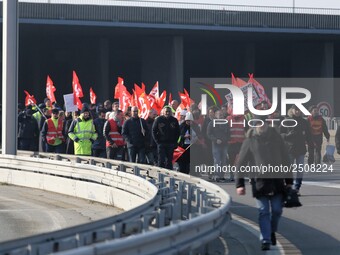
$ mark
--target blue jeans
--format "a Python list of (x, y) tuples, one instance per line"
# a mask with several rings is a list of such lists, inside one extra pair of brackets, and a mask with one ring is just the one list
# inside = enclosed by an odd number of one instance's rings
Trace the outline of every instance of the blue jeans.
[(259, 212), (259, 222), (260, 230), (261, 234), (260, 239), (262, 242), (271, 243), (271, 232), (277, 232), (279, 220), (282, 214), (282, 210), (283, 206), (282, 204), (283, 200), (283, 194), (277, 194), (273, 196), (263, 196), (256, 198), (257, 207)]
[(301, 163), (303, 167), (304, 165), (304, 157), (305, 155), (294, 156), (290, 154), (289, 156), (291, 161), (291, 164), (294, 164), (294, 162), (297, 166), (297, 173), (296, 177), (294, 181), (294, 188), (298, 190), (299, 190), (302, 184), (303, 175), (303, 171), (299, 171), (299, 166)]
[[(214, 163), (215, 166), (219, 166), (222, 167), (227, 165), (228, 149), (228, 145), (224, 144), (219, 144), (213, 143), (212, 146), (212, 152)], [(225, 175), (224, 174), (223, 172), (216, 172), (216, 175), (221, 178)]]

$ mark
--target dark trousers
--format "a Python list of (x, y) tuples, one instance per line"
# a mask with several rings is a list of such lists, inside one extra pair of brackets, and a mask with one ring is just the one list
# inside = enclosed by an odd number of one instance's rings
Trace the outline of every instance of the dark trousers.
[(145, 147), (139, 147), (133, 146), (128, 148), (129, 160), (131, 162), (136, 162), (137, 154), (138, 156), (138, 163), (140, 163), (144, 164), (145, 162)]
[(312, 143), (308, 145), (308, 163), (309, 165), (314, 164), (320, 164), (321, 162), (321, 156), (322, 138), (323, 138), (322, 135), (318, 136), (314, 135), (316, 136), (312, 136)]
[(51, 145), (46, 143), (46, 152), (61, 153), (65, 153), (65, 144), (63, 143), (60, 144), (55, 146), (56, 145)]
[(106, 149), (92, 149), (92, 156), (96, 157), (105, 158), (106, 158)]
[(173, 161), (173, 155), (175, 147), (173, 144), (159, 144), (158, 147), (158, 166), (172, 170), (173, 168), (172, 159)]
[(110, 147), (106, 147), (106, 157), (109, 159), (121, 160), (125, 160), (124, 155), (124, 146), (119, 146), (116, 148)]
[(35, 150), (35, 146), (34, 139), (18, 138), (18, 149), (21, 150), (26, 150), (33, 151)]

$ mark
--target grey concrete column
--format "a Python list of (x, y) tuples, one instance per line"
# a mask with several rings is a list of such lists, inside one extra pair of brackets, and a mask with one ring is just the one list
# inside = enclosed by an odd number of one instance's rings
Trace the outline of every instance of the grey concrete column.
[(156, 81), (159, 81), (161, 91), (166, 90), (172, 93), (173, 97), (178, 99), (178, 92), (183, 90), (183, 37), (160, 37), (150, 38), (151, 37), (143, 39), (142, 47), (142, 54), (141, 75), (142, 81), (146, 83), (149, 91)]
[(244, 70), (248, 71), (246, 72), (249, 73), (256, 73), (255, 70), (255, 56), (256, 58), (255, 49), (255, 44), (253, 43), (247, 43), (246, 46), (245, 54), (245, 58), (244, 63), (245, 63)]
[[(323, 100), (327, 102), (333, 107), (332, 111), (334, 117), (335, 111), (334, 113), (336, 107), (338, 110), (340, 106), (338, 102), (337, 104), (338, 98), (338, 94), (337, 96), (334, 92), (334, 43), (328, 42), (323, 44), (323, 56), (321, 69), (322, 85), (323, 86), (320, 86), (319, 92), (324, 94), (326, 98)], [(337, 114), (339, 112), (337, 111), (336, 111)]]
[(100, 79), (99, 78), (100, 83), (98, 84), (97, 84), (96, 88), (93, 88), (97, 95), (97, 102), (101, 102), (103, 103), (106, 99), (110, 99), (113, 98), (113, 94), (109, 95), (112, 91), (112, 87), (116, 84), (109, 84), (109, 67), (110, 63), (109, 58), (110, 60), (109, 51), (109, 43), (108, 39), (102, 38), (101, 38), (99, 42), (99, 66), (98, 64), (99, 69)]
[(183, 38), (179, 36), (177, 36), (172, 39), (171, 52), (170, 72), (169, 75), (169, 86), (170, 84), (169, 92), (171, 91), (174, 97), (178, 97), (178, 91), (183, 91), (184, 82), (183, 71), (184, 73), (183, 54)]
[(2, 106), (3, 110), (2, 121), (2, 154), (7, 154), (16, 155), (17, 146), (17, 113), (18, 69), (18, 0), (3, 0), (3, 49), (2, 88)]

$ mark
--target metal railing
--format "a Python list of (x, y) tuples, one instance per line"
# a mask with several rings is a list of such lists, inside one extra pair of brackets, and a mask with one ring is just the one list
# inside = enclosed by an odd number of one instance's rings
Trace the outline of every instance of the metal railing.
[[(264, 30), (281, 29), (286, 29), (286, 32), (293, 32), (296, 28), (301, 32), (305, 31), (327, 30), (327, 33), (339, 33), (340, 21), (340, 10), (328, 9), (299, 8), (281, 7), (249, 6), (234, 6), (221, 4), (217, 5), (207, 4), (207, 8), (199, 7), (188, 3), (186, 8), (173, 8), (163, 3), (153, 2), (154, 6), (135, 6), (138, 1), (134, 1), (130, 6), (123, 5), (65, 4), (33, 3), (21, 2), (19, 10), (20, 23), (65, 24), (69, 24), (103, 26), (119, 26), (120, 24), (126, 26), (144, 26), (149, 27), (150, 25), (192, 29), (196, 27), (200, 29), (235, 28), (259, 28)], [(2, 12), (2, 6), (0, 3), (0, 15)]]
[[(71, 155), (61, 155), (42, 153), (33, 153), (20, 151), (20, 156), (0, 155), (0, 181), (10, 183), (26, 185), (32, 184), (37, 178), (25, 178), (35, 176), (40, 180), (54, 180), (74, 181), (82, 185), (97, 185), (109, 188), (113, 188), (118, 192), (128, 192), (129, 196), (135, 196), (137, 201), (143, 200), (144, 202), (131, 210), (116, 216), (98, 221), (53, 232), (12, 241), (0, 243), (0, 254), (12, 255), (17, 254), (46, 254), (51, 253), (74, 254), (155, 254), (202, 253), (206, 248), (205, 244), (219, 236), (225, 229), (230, 219), (229, 211), (230, 197), (224, 190), (217, 186), (204, 180), (183, 174), (151, 166), (90, 157), (79, 157)], [(157, 187), (157, 193), (156, 197), (153, 188)], [(42, 185), (40, 182), (34, 185)]]

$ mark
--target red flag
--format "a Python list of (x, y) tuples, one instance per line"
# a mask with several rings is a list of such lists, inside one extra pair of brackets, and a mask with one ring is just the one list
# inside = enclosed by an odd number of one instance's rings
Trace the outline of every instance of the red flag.
[(159, 107), (155, 104), (157, 104), (157, 100), (159, 99), (159, 92), (158, 81), (157, 81), (147, 97), (150, 104), (150, 108), (157, 108)]
[(118, 81), (115, 88), (115, 92), (114, 97), (115, 99), (119, 99), (119, 106), (122, 111), (125, 112), (131, 104), (131, 95), (127, 90), (124, 84), (124, 82), (123, 78), (119, 77), (118, 76)]
[(156, 102), (153, 107), (157, 112), (158, 114), (159, 115), (164, 106), (166, 99), (166, 91), (164, 90), (161, 95), (156, 101)]
[(95, 93), (92, 88), (91, 86), (90, 89), (90, 100), (91, 104), (96, 104), (96, 99), (97, 97)]
[(173, 94), (169, 93), (169, 99), (168, 104), (170, 105), (173, 100), (172, 99), (172, 95)]
[(134, 96), (136, 105), (140, 111), (140, 117), (146, 119), (147, 119), (149, 114), (149, 110), (151, 109), (149, 99), (148, 101), (148, 97), (142, 87), (141, 89), (137, 84), (134, 84), (135, 88), (134, 92)]
[(231, 73), (232, 79), (232, 85), (234, 85), (238, 87), (241, 87), (247, 84), (246, 82), (239, 78), (236, 78), (233, 73)]
[(173, 154), (173, 158), (172, 163), (176, 162), (183, 154), (186, 150), (183, 148), (179, 146), (174, 150)]
[(25, 102), (25, 106), (27, 106), (31, 104), (36, 104), (36, 98), (35, 100), (34, 95), (30, 95), (25, 89), (24, 92), (26, 95)]
[(116, 86), (115, 89), (114, 99), (119, 99), (121, 95), (121, 92), (124, 90), (126, 90), (126, 87), (124, 86), (124, 82), (123, 78), (119, 77), (118, 76), (118, 81)]
[(190, 106), (190, 97), (188, 96), (184, 93), (178, 92), (179, 95), (181, 100), (181, 104), (185, 105), (184, 106), (184, 108), (189, 108)]
[(82, 110), (82, 104), (80, 98), (83, 97), (83, 93), (82, 88), (79, 81), (78, 77), (75, 71), (73, 71), (73, 79), (72, 83), (74, 99), (74, 104), (77, 105), (78, 109)]
[(271, 103), (265, 92), (265, 90), (263, 86), (257, 81), (253, 78), (253, 74), (249, 74), (248, 73), (249, 77), (248, 83), (249, 83), (253, 84), (261, 100), (262, 101), (266, 101), (269, 105), (270, 107)]
[(158, 97), (159, 99), (159, 85), (158, 81), (157, 81), (152, 89), (149, 94), (151, 96), (152, 96), (157, 99)]
[(47, 78), (46, 87), (46, 94), (48, 99), (50, 99), (51, 103), (55, 102), (56, 101), (54, 93), (56, 91), (56, 87), (55, 89), (53, 82), (49, 76), (48, 74)]

